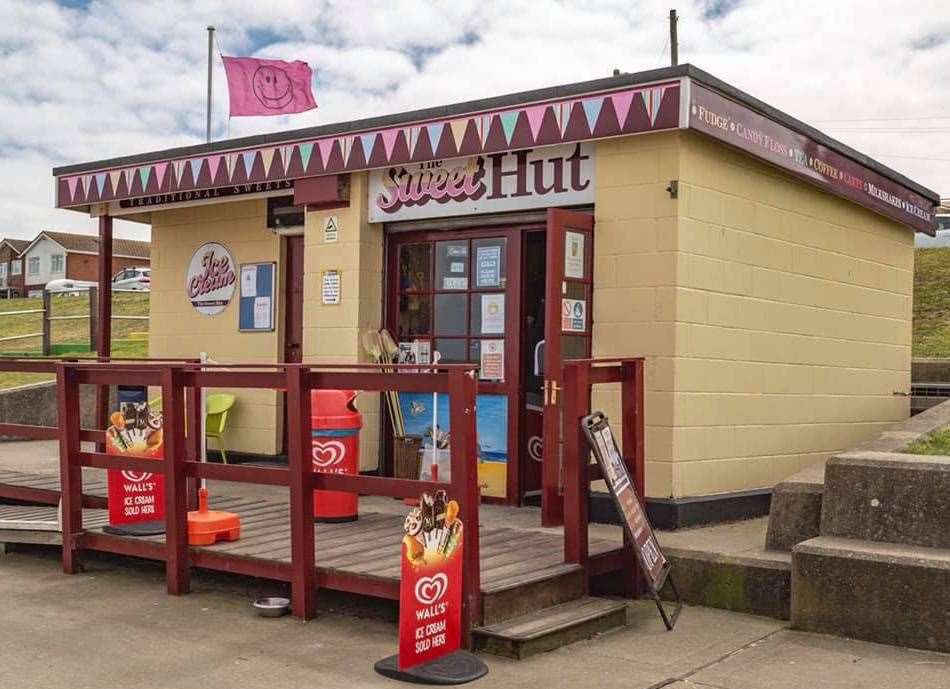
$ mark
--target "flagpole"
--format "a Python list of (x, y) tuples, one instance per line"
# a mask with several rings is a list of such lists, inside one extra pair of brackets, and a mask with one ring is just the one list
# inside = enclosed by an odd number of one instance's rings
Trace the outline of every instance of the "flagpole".
[(212, 67), (213, 39), (215, 27), (210, 25), (207, 27), (208, 35), (207, 80), (207, 99), (206, 122), (206, 142), (211, 143), (211, 128), (212, 106)]

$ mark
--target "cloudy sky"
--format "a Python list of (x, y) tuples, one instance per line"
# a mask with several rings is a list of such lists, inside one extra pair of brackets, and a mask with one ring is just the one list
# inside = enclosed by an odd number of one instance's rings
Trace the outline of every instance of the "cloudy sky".
[[(950, 197), (950, 2), (939, 0), (896, 3), (891, 0), (568, 0), (454, 0), (450, 2), (331, 0), (81, 1), (0, 0), (0, 182), (1, 236), (32, 237), (42, 228), (93, 232), (93, 221), (75, 212), (52, 210), (51, 166), (203, 142), (205, 121), (206, 25), (214, 24), (223, 54), (307, 60), (314, 69), (318, 110), (289, 117), (228, 119), (223, 67), (215, 60), (214, 138), (308, 126), (607, 76), (616, 68), (634, 72), (668, 64), (667, 11), (675, 4), (679, 12), (680, 61), (692, 63), (874, 157), (943, 194)], [(117, 234), (134, 237), (148, 236), (142, 226), (118, 222)]]

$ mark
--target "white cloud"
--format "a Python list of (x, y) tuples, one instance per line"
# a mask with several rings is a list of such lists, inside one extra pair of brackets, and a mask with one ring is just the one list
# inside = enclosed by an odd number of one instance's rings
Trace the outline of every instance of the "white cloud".
[[(43, 227), (94, 231), (94, 222), (77, 213), (52, 210), (52, 166), (201, 142), (204, 133), (206, 25), (217, 26), (219, 47), (226, 53), (309, 60), (316, 72), (319, 110), (291, 117), (226, 119), (227, 96), (223, 70), (215, 65), (215, 137), (220, 138), (384, 114), (610, 75), (614, 67), (633, 72), (667, 64), (666, 1), (456, 0), (450, 3), (421, 3), (414, 0), (310, 1), (211, 0), (202, 2), (97, 0), (68, 9), (50, 2), (0, 0), (0, 171), (4, 236), (30, 237)], [(925, 0), (910, 7), (889, 1), (781, 2), (774, 0), (699, 0), (680, 8), (680, 57), (765, 101), (820, 128), (928, 186), (950, 195), (950, 5), (942, 0)], [(123, 223), (119, 233), (142, 237), (142, 227)], [(867, 118), (906, 118), (940, 115), (945, 119), (871, 121)]]

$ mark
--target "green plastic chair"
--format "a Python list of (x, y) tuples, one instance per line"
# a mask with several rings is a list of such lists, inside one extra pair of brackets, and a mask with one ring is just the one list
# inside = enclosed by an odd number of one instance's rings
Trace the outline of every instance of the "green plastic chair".
[(234, 395), (225, 393), (213, 393), (206, 396), (206, 415), (205, 430), (206, 438), (215, 439), (224, 464), (228, 464), (224, 438), (230, 410), (234, 406), (236, 399)]

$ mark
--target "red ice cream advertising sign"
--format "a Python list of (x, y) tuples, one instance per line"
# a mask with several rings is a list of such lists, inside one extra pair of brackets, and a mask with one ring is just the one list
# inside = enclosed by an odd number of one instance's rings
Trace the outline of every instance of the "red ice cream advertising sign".
[[(114, 526), (165, 520), (164, 495), (164, 477), (158, 464), (156, 473), (126, 470), (108, 470), (107, 475), (109, 523)], [(160, 412), (150, 410), (146, 402), (123, 403), (123, 409), (112, 414), (110, 418), (111, 425), (106, 432), (106, 453), (113, 456), (137, 457), (158, 460), (163, 460), (162, 417)]]
[(456, 501), (447, 499), (445, 491), (437, 491), (435, 495), (423, 494), (419, 506), (412, 509), (406, 517), (404, 531), (400, 595), (398, 668), (406, 670), (459, 650), (461, 643), (462, 571), (462, 538), (463, 526), (458, 517), (459, 506)]
[(919, 231), (935, 234), (934, 202), (929, 199), (851, 159), (820, 144), (815, 141), (714, 92), (693, 81), (691, 85), (689, 126), (808, 180), (829, 191)]

